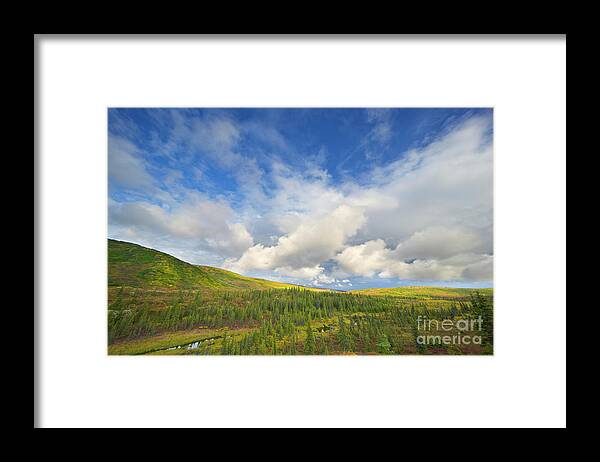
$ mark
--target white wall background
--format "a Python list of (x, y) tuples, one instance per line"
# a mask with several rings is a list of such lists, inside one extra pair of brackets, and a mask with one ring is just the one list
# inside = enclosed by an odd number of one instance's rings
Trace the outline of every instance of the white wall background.
[[(207, 427), (220, 426), (447, 427), (565, 426), (566, 420), (566, 39), (485, 39), (409, 38), (354, 40), (272, 40), (174, 38), (162, 39), (73, 39), (38, 37), (40, 204), (40, 305), (37, 311), (39, 326), (39, 426)], [(107, 106), (259, 107), (264, 106), (356, 107), (487, 106), (495, 107), (495, 356), (487, 357), (107, 357), (106, 348)]]

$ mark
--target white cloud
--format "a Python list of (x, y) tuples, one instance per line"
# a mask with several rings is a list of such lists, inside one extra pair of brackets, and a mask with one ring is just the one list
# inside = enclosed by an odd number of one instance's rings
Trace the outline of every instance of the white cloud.
[(373, 240), (359, 245), (348, 247), (335, 258), (341, 269), (351, 274), (369, 277), (376, 275), (382, 278), (396, 278), (418, 280), (460, 281), (482, 281), (491, 280), (492, 276), (493, 257), (489, 255), (470, 253), (461, 253), (441, 258), (430, 258), (402, 259), (401, 254), (402, 243), (395, 249), (386, 248), (384, 240)]
[(397, 244), (415, 233), (431, 226), (466, 227), (479, 232), (481, 240), (486, 241), (491, 253), (492, 197), (493, 165), (491, 144), (484, 142), (490, 120), (481, 118), (472, 118), (443, 138), (432, 143), (423, 149), (411, 151), (402, 159), (373, 172), (371, 188), (356, 191), (354, 196), (379, 204), (367, 209), (368, 228), (361, 230), (360, 238), (367, 240), (380, 238), (391, 244)]
[(108, 173), (110, 180), (125, 188), (140, 190), (148, 190), (154, 187), (155, 183), (153, 178), (148, 172), (145, 164), (142, 158), (136, 155), (138, 150), (134, 144), (127, 140), (121, 137), (111, 136), (108, 141)]
[(395, 250), (396, 257), (400, 259), (441, 259), (448, 258), (454, 255), (466, 253), (486, 253), (487, 249), (483, 238), (478, 231), (465, 228), (455, 227), (447, 227), (438, 225), (426, 228), (411, 235), (407, 240), (400, 243)]
[[(340, 265), (333, 271), (338, 274), (436, 280), (490, 280), (492, 275), (492, 148), (486, 137), (490, 126), (490, 119), (473, 117), (444, 136), (423, 148), (410, 151), (397, 161), (371, 172), (369, 183), (364, 186), (350, 181), (333, 187), (326, 175), (318, 177), (296, 174), (284, 165), (275, 165), (273, 181), (277, 186), (273, 195), (265, 204), (265, 218), (280, 235), (275, 245), (258, 244), (248, 249), (240, 259), (227, 261), (230, 267), (236, 271), (273, 270), (282, 275), (300, 277), (322, 283), (327, 275), (321, 270), (328, 260)], [(373, 120), (379, 120), (384, 116), (376, 115)]]
[(185, 248), (209, 250), (223, 257), (239, 256), (247, 249), (253, 245), (253, 239), (243, 224), (232, 222), (235, 217), (233, 210), (224, 202), (214, 202), (204, 199), (198, 194), (189, 193), (185, 201), (168, 206), (161, 206), (145, 201), (119, 203), (112, 201), (109, 204), (110, 233), (115, 237), (136, 235), (137, 239), (150, 245), (154, 244), (167, 245), (171, 248)]
[(338, 281), (334, 278), (325, 274), (318, 274), (311, 282), (311, 284), (316, 286), (327, 285), (331, 285), (337, 283)]
[(288, 144), (284, 136), (274, 127), (267, 124), (255, 122), (256, 121), (248, 121), (241, 125), (241, 129), (245, 132), (265, 143), (275, 150), (283, 151), (287, 151), (289, 148)]
[[(244, 201), (234, 209), (226, 200), (209, 199), (180, 185), (181, 171), (166, 171), (161, 191), (133, 143), (118, 137), (109, 138), (109, 172), (111, 181), (127, 189), (152, 191), (154, 201), (110, 202), (109, 211), (111, 236), (160, 248), (199, 263), (212, 262), (242, 273), (264, 272), (284, 278), (298, 278), (316, 285), (350, 285), (350, 276), (433, 280), (489, 281), (492, 276), (492, 147), (488, 137), (491, 119), (473, 116), (426, 146), (406, 152), (396, 161), (384, 166), (365, 170), (363, 179), (348, 179), (335, 185), (323, 165), (324, 152), (306, 159), (305, 169), (301, 172), (271, 156), (269, 169), (263, 170), (255, 157), (243, 151), (243, 137), (249, 133), (255, 136), (263, 130), (258, 126), (240, 125), (223, 114), (194, 119), (173, 111), (171, 138), (157, 147), (159, 153), (179, 145), (190, 158), (199, 157), (231, 174), (243, 193)], [(374, 125), (365, 142), (376, 158), (391, 137), (390, 112), (383, 110), (369, 110), (366, 117)], [(262, 132), (262, 140), (274, 149), (291, 149), (279, 132), (274, 129)], [(189, 172), (203, 179), (202, 170), (192, 165)]]
[(229, 261), (228, 266), (235, 271), (262, 270), (271, 269), (282, 275), (293, 277), (314, 278), (323, 271), (319, 264), (330, 259), (335, 256), (336, 252), (342, 249), (347, 239), (356, 233), (364, 221), (363, 211), (359, 208), (342, 204), (325, 217), (314, 217), (303, 215), (293, 231), (278, 238), (277, 245), (269, 246), (257, 244), (246, 251), (243, 256), (236, 261)]
[(237, 162), (240, 160), (240, 156), (233, 151), (240, 138), (240, 130), (234, 122), (226, 118), (220, 117), (211, 117), (206, 119), (194, 119), (191, 124), (189, 137), (185, 138), (190, 140), (192, 144), (200, 147), (211, 156), (216, 161), (226, 168), (230, 168), (235, 167)]
[(354, 246), (348, 247), (341, 252), (335, 259), (339, 264), (342, 270), (349, 274), (372, 277), (376, 272), (381, 271), (387, 263), (389, 250), (385, 249), (385, 242), (380, 239), (378, 240), (373, 240)]
[(367, 120), (374, 125), (369, 135), (369, 139), (381, 144), (384, 144), (390, 141), (392, 135), (391, 112), (387, 109), (367, 109)]
[[(240, 188), (244, 193), (249, 203), (263, 202), (265, 198), (263, 183), (264, 172), (259, 165), (256, 158), (242, 153), (239, 144), (247, 128), (241, 126), (233, 120), (223, 115), (215, 115), (200, 119), (196, 118), (191, 121), (182, 121), (178, 123), (180, 138), (183, 143), (188, 143), (194, 152), (198, 151), (196, 156), (207, 156), (211, 163), (232, 174)], [(265, 134), (270, 141), (274, 138), (277, 143), (277, 133), (274, 129)]]
[(290, 278), (294, 278), (306, 280), (315, 278), (318, 280), (323, 277), (326, 277), (322, 274), (325, 268), (316, 265), (312, 267), (308, 267), (295, 268), (287, 266), (279, 267), (275, 268), (274, 271), (276, 274), (284, 276)]

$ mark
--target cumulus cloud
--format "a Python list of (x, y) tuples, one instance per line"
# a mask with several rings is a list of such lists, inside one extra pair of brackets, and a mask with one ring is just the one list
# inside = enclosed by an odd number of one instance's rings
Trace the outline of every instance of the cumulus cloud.
[(139, 240), (149, 243), (160, 243), (176, 248), (181, 246), (212, 251), (224, 257), (240, 256), (244, 251), (253, 245), (253, 239), (243, 224), (232, 222), (236, 215), (227, 203), (209, 201), (196, 194), (190, 194), (185, 201), (167, 206), (161, 206), (145, 201), (140, 201), (120, 203), (112, 201), (109, 204), (109, 220), (111, 224), (111, 232), (114, 236), (135, 237)]
[(482, 239), (487, 241), (489, 251), (491, 251), (492, 199), (493, 164), (491, 143), (485, 142), (490, 122), (487, 118), (472, 118), (442, 138), (419, 150), (412, 150), (401, 159), (383, 168), (375, 169), (372, 176), (372, 186), (366, 190), (357, 190), (354, 196), (380, 204), (369, 208), (367, 212), (368, 225), (360, 235), (365, 240), (381, 238), (391, 244), (396, 244), (418, 231), (436, 225), (447, 226), (465, 226), (478, 230)]
[[(157, 151), (171, 160), (176, 146), (189, 163), (189, 169), (164, 167), (158, 183), (133, 142), (117, 136), (109, 138), (109, 174), (112, 183), (127, 190), (152, 191), (151, 197), (133, 196), (109, 200), (110, 235), (159, 248), (197, 263), (215, 264), (241, 273), (299, 279), (315, 286), (351, 287), (350, 277), (368, 277), (444, 281), (489, 281), (492, 277), (493, 256), (492, 227), (492, 147), (490, 138), (491, 120), (487, 117), (469, 117), (448, 127), (444, 135), (428, 140), (428, 144), (397, 155), (398, 160), (378, 167), (365, 168), (362, 176), (334, 181), (324, 165), (326, 153), (322, 147), (317, 154), (305, 156), (303, 169), (286, 163), (273, 153), (267, 157), (267, 167), (246, 150), (245, 136), (254, 136), (271, 149), (285, 151), (292, 149), (280, 132), (251, 122), (241, 124), (224, 114), (217, 113), (203, 117), (190, 117), (184, 112), (164, 112), (160, 117), (170, 119), (171, 129), (168, 139), (155, 139)], [(235, 204), (224, 195), (210, 198), (184, 186), (185, 172), (203, 182), (210, 169), (224, 170), (235, 182), (244, 199)], [(363, 149), (378, 157), (378, 149), (388, 149), (392, 133), (392, 112), (385, 110), (368, 110), (366, 115), (370, 130), (363, 141)]]
[[(258, 244), (248, 249), (240, 259), (227, 261), (228, 266), (236, 271), (273, 270), (280, 274), (312, 280), (316, 284), (323, 284), (327, 276), (322, 269), (327, 261), (335, 262), (339, 274), (448, 281), (453, 280), (490, 280), (492, 276), (492, 153), (489, 140), (490, 119), (473, 117), (423, 148), (411, 150), (399, 160), (384, 167), (374, 169), (367, 184), (348, 182), (333, 187), (326, 177), (309, 177), (291, 173), (283, 166), (274, 169), (276, 192), (270, 201), (266, 218), (281, 235), (275, 245)], [(380, 120), (383, 115), (373, 115), (373, 120)]]
[(305, 280), (312, 279), (315, 281), (322, 280), (324, 268), (320, 266), (317, 265), (310, 267), (309, 266), (297, 268), (291, 267), (290, 266), (276, 267), (274, 270), (275, 273), (286, 277)]
[(488, 250), (483, 237), (477, 230), (458, 227), (448, 227), (436, 225), (426, 228), (413, 234), (406, 240), (400, 243), (395, 250), (395, 255), (400, 259), (444, 259), (456, 255), (466, 253), (484, 253)]
[(303, 217), (291, 233), (279, 237), (276, 245), (270, 246), (258, 244), (250, 248), (236, 261), (229, 261), (228, 266), (235, 271), (261, 270), (270, 269), (287, 276), (307, 278), (314, 278), (324, 270), (319, 264), (330, 259), (335, 256), (336, 252), (342, 249), (346, 240), (356, 232), (364, 222), (364, 214), (361, 208), (342, 205), (332, 211), (329, 215), (322, 217)]
[(382, 278), (396, 278), (418, 280), (462, 281), (482, 281), (491, 280), (493, 259), (491, 255), (470, 253), (459, 253), (440, 258), (418, 258), (402, 259), (402, 243), (395, 249), (388, 249), (383, 239), (369, 241), (359, 245), (348, 247), (335, 258), (342, 270), (350, 274), (371, 277), (376, 275)]

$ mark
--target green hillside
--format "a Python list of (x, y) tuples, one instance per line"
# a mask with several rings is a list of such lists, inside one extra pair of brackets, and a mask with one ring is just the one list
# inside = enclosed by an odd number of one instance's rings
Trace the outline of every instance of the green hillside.
[(387, 288), (374, 288), (352, 291), (354, 293), (363, 295), (388, 296), (410, 299), (442, 299), (446, 300), (459, 299), (463, 299), (476, 292), (489, 296), (493, 295), (493, 288), (476, 288), (478, 289), (462, 288), (430, 287), (426, 286), (403, 286), (405, 287)]
[(108, 239), (108, 286), (123, 286), (143, 288), (176, 288), (180, 289), (209, 288), (222, 289), (233, 288), (262, 289), (295, 287), (293, 285), (243, 276), (236, 273), (213, 267), (193, 265), (182, 261), (168, 254), (131, 243)]
[[(209, 355), (255, 355), (440, 354), (493, 354), (493, 289), (469, 289), (434, 287), (407, 287), (368, 289), (348, 292), (309, 288), (248, 277), (217, 268), (186, 263), (170, 255), (132, 243), (108, 240), (108, 354)], [(463, 333), (456, 324), (441, 332), (449, 338), (479, 337), (479, 341), (442, 343), (423, 344), (420, 323), (422, 316), (438, 322), (481, 318), (483, 325)]]

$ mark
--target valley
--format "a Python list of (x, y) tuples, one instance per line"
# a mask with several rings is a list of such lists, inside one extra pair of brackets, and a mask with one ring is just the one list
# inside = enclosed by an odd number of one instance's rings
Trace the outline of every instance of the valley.
[[(108, 239), (108, 355), (411, 355), (420, 354), (477, 355), (493, 353), (493, 289), (476, 289), (425, 287), (407, 287), (361, 290), (346, 292), (312, 288), (248, 277), (217, 268), (189, 264), (167, 254), (134, 244)], [(436, 320), (438, 325), (453, 324), (451, 329), (440, 328), (440, 341), (434, 336), (433, 343), (422, 340), (433, 332), (419, 332), (421, 319)], [(481, 343), (460, 344), (444, 342), (443, 336), (454, 337), (458, 334), (480, 336)], [(480, 332), (460, 331), (458, 320), (482, 319)]]

